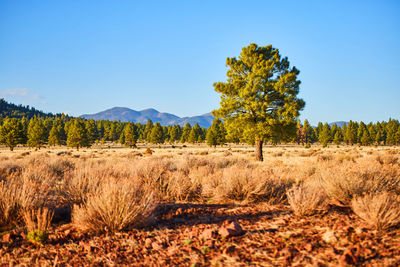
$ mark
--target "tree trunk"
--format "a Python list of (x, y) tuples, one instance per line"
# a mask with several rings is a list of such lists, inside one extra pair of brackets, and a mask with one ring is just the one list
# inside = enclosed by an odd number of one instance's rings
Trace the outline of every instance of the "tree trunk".
[(263, 156), (262, 152), (263, 142), (262, 140), (257, 140), (255, 144), (255, 156), (257, 161), (263, 161)]

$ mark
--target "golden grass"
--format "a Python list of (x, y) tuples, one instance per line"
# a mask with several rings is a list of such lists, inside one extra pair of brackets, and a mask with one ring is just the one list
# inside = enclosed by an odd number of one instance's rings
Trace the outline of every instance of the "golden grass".
[(327, 198), (325, 193), (322, 187), (317, 183), (310, 183), (310, 182), (294, 186), (294, 187), (287, 191), (287, 195), (289, 204), (295, 214), (301, 216), (305, 216), (312, 215), (317, 212), (324, 209), (326, 202)]
[[(68, 205), (74, 208), (74, 223), (84, 229), (92, 231), (119, 231), (130, 227), (144, 220), (156, 202), (202, 202), (211, 201), (215, 203), (240, 202), (249, 203), (266, 202), (270, 204), (289, 204), (297, 215), (305, 215), (312, 214), (323, 207), (323, 202), (334, 200), (350, 205), (353, 199), (369, 194), (378, 194), (382, 192), (389, 192), (394, 195), (400, 194), (400, 179), (399, 148), (393, 147), (377, 148), (367, 147), (362, 150), (355, 146), (330, 147), (323, 150), (315, 145), (310, 149), (299, 146), (272, 147), (264, 146), (264, 163), (254, 161), (253, 148), (247, 146), (235, 145), (228, 147), (207, 148), (203, 145), (190, 145), (173, 148), (167, 145), (149, 147), (140, 144), (134, 149), (118, 147), (110, 144), (111, 149), (101, 146), (79, 151), (64, 148), (51, 148), (47, 151), (35, 151), (18, 148), (13, 152), (0, 150), (0, 229), (6, 229), (22, 223), (22, 213), (27, 209)], [(126, 215), (112, 213), (113, 209), (120, 211)], [(148, 200), (142, 203), (138, 196)], [(147, 148), (153, 152), (145, 154)], [(316, 188), (306, 186), (312, 183)]]
[(72, 216), (73, 224), (78, 228), (84, 231), (97, 232), (115, 232), (119, 231), (143, 224), (146, 222), (155, 206), (152, 192), (147, 192), (135, 183), (128, 183), (130, 182), (121, 183), (118, 181), (102, 183), (94, 192), (89, 195), (83, 204), (74, 206)]
[(366, 194), (366, 195), (354, 198), (351, 203), (351, 206), (354, 212), (366, 222), (366, 223), (375, 228), (379, 231), (386, 230), (392, 226), (397, 226), (400, 222), (400, 199), (399, 195), (395, 195), (387, 192), (382, 192), (377, 194)]

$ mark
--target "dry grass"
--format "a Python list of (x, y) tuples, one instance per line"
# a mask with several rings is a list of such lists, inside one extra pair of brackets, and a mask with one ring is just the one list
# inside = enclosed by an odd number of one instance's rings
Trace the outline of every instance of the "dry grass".
[(351, 206), (354, 212), (366, 222), (366, 223), (375, 228), (379, 231), (386, 230), (392, 226), (397, 226), (400, 222), (400, 196), (385, 192), (375, 194), (368, 194), (364, 196), (354, 198), (351, 203)]
[(47, 208), (40, 208), (36, 210), (26, 210), (23, 214), (23, 218), (28, 232), (38, 231), (43, 232), (47, 232), (50, 226), (51, 221), (53, 217), (54, 213)]
[[(290, 204), (295, 213), (301, 215), (309, 215), (320, 209), (322, 201), (337, 200), (345, 204), (350, 204), (353, 198), (369, 193), (389, 192), (393, 194), (400, 194), (400, 167), (397, 148), (369, 148), (347, 147), (320, 149), (316, 146), (311, 149), (305, 149), (297, 146), (275, 147), (264, 147), (264, 163), (254, 162), (252, 148), (242, 146), (222, 147), (209, 149), (204, 146), (190, 146), (171, 149), (166, 146), (148, 148), (152, 155), (142, 156), (147, 148), (143, 146), (136, 149), (120, 148), (105, 149), (101, 147), (78, 152), (62, 148), (47, 151), (28, 151), (3, 152), (0, 164), (0, 229), (6, 229), (22, 223), (23, 210), (45, 207), (75, 206), (74, 213), (74, 221), (84, 229), (96, 231), (117, 231), (129, 227), (142, 220), (137, 211), (148, 205), (139, 201), (138, 196), (139, 192), (151, 192), (151, 202), (203, 202), (223, 203), (236, 202), (251, 203), (266, 202), (270, 204)], [(123, 210), (131, 210), (119, 218), (109, 209), (120, 209), (114, 205), (121, 206)], [(319, 190), (305, 185), (320, 183)], [(123, 203), (131, 201), (132, 207)], [(115, 226), (109, 217), (115, 219)], [(103, 218), (102, 212), (106, 215), (108, 219)], [(106, 185), (112, 187), (107, 191)]]
[(326, 202), (327, 198), (325, 193), (320, 185), (313, 183), (305, 183), (307, 184), (302, 184), (294, 186), (294, 187), (287, 191), (287, 195), (290, 206), (296, 215), (305, 216), (312, 215), (319, 211), (324, 209)]
[(115, 232), (137, 226), (145, 223), (154, 208), (154, 204), (153, 194), (144, 190), (135, 183), (131, 183), (127, 182), (123, 183), (115, 181), (101, 184), (96, 191), (89, 195), (83, 204), (74, 206), (72, 217), (73, 222), (76, 227), (84, 231), (95, 232)]
[(356, 163), (350, 162), (345, 162), (339, 165), (335, 164), (321, 166), (321, 176), (324, 188), (327, 193), (331, 198), (339, 201), (345, 204), (349, 204), (354, 197), (363, 195), (366, 193), (377, 193), (386, 191), (396, 193), (400, 193), (400, 170), (391, 166), (377, 164), (377, 163), (368, 159), (360, 160)]

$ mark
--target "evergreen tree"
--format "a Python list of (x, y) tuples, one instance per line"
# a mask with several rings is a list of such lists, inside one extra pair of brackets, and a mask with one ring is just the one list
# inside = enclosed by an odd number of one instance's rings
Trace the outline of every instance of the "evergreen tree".
[(296, 133), (296, 119), (299, 115), (299, 111), (303, 109), (305, 102), (301, 99), (297, 98), (299, 91), (300, 82), (297, 78), (299, 71), (295, 67), (291, 67), (287, 58), (280, 55), (278, 49), (274, 48), (270, 45), (262, 47), (255, 44), (251, 44), (243, 48), (239, 57), (227, 58), (226, 63), (229, 69), (227, 72), (227, 81), (214, 83), (214, 88), (221, 96), (220, 108), (212, 112), (215, 117), (223, 118), (225, 122), (235, 121), (246, 137), (254, 139), (256, 146), (256, 160), (263, 161), (262, 148), (264, 142), (275, 142), (292, 140)]
[(400, 145), (400, 126), (399, 126), (397, 131), (395, 135), (395, 143), (396, 145)]
[(216, 117), (213, 121), (212, 125), (208, 128), (206, 136), (207, 145), (216, 147), (217, 145), (221, 145), (225, 144), (226, 140), (226, 132), (223, 124), (221, 120), (217, 118)]
[(372, 142), (372, 141), (370, 137), (369, 133), (366, 129), (365, 131), (364, 129), (363, 134), (360, 141), (362, 145), (367, 146), (371, 144)]
[(132, 148), (132, 147), (136, 147), (137, 137), (137, 132), (136, 132), (134, 123), (127, 123), (124, 128), (124, 130), (123, 134), (125, 138), (125, 145), (126, 145)]
[(40, 149), (40, 147), (46, 143), (47, 139), (46, 134), (46, 130), (42, 119), (35, 117), (33, 117), (30, 121), (28, 127), (28, 142), (27, 142), (29, 147), (35, 147), (39, 149)]
[(169, 137), (170, 135), (169, 141), (172, 145), (174, 143), (180, 139), (180, 129), (179, 125), (175, 125), (171, 127), (170, 130)]
[(380, 145), (381, 141), (382, 137), (381, 139), (381, 133), (382, 132), (378, 131), (375, 137), (375, 141), (376, 145)]
[(90, 143), (88, 139), (87, 131), (85, 127), (85, 123), (80, 119), (73, 119), (68, 131), (67, 141), (67, 145), (70, 147), (76, 147), (78, 151), (80, 147), (89, 147)]
[(163, 133), (162, 128), (159, 122), (157, 122), (152, 129), (150, 136), (150, 142), (154, 144), (160, 144), (164, 143)]
[(313, 140), (314, 133), (313, 129), (307, 120), (304, 121), (302, 132), (303, 130), (304, 139), (305, 143), (311, 143), (315, 141), (316, 140)]
[(145, 127), (143, 135), (143, 139), (147, 141), (147, 142), (151, 142), (151, 135), (153, 127), (153, 122), (149, 119), (147, 122), (146, 126)]
[(397, 126), (398, 122), (395, 120), (389, 119), (388, 124), (387, 122), (385, 129), (386, 127), (386, 144), (390, 145), (394, 145), (396, 143), (395, 136), (395, 135), (397, 131), (398, 125)]
[(331, 139), (331, 135), (330, 137), (331, 131), (329, 125), (326, 123), (325, 123), (320, 133), (319, 134), (319, 141), (322, 145), (322, 147), (327, 147), (327, 145), (330, 141)]
[(98, 132), (96, 124), (97, 123), (93, 120), (87, 120), (85, 123), (85, 127), (87, 131), (88, 142), (93, 143), (98, 139)]
[(188, 140), (186, 140), (190, 143), (194, 143), (193, 144), (197, 142), (199, 138), (200, 135), (201, 137), (201, 130), (200, 126), (196, 123), (190, 131), (188, 138)]
[(64, 145), (66, 141), (66, 136), (64, 128), (64, 123), (62, 119), (60, 118), (55, 118), (53, 121), (53, 123), (51, 129), (49, 133), (48, 142), (48, 144), (52, 146), (59, 145)]
[(356, 124), (352, 121), (350, 119), (350, 121), (346, 128), (345, 139), (345, 140), (347, 143), (352, 145), (356, 143), (357, 141), (357, 129)]
[(333, 142), (337, 145), (338, 145), (343, 141), (343, 137), (341, 133), (341, 131), (336, 131), (336, 132), (334, 136)]
[(186, 123), (184, 128), (183, 129), (180, 141), (182, 143), (184, 143), (188, 141), (189, 136), (191, 129), (191, 125), (188, 123)]
[(19, 119), (13, 118), (5, 118), (3, 122), (2, 126), (0, 126), (0, 143), (5, 145), (10, 148), (11, 152), (12, 151), (17, 145), (22, 143), (24, 139), (24, 132), (23, 125)]

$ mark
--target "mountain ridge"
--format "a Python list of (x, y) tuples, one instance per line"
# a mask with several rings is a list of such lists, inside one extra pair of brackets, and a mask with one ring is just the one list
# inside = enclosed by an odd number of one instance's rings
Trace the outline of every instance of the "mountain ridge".
[(160, 124), (166, 126), (173, 125), (177, 125), (184, 126), (187, 122), (192, 126), (197, 123), (202, 127), (208, 128), (211, 125), (214, 118), (211, 113), (207, 113), (200, 115), (196, 116), (180, 117), (176, 115), (169, 113), (164, 112), (160, 112), (153, 108), (150, 108), (138, 111), (125, 107), (114, 107), (97, 113), (91, 114), (84, 114), (80, 116), (81, 118), (99, 120), (115, 120), (125, 122), (129, 121), (132, 122), (145, 124), (149, 118), (154, 123), (159, 122)]

